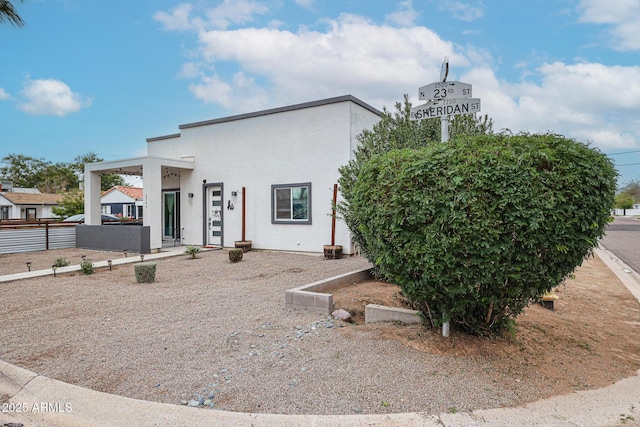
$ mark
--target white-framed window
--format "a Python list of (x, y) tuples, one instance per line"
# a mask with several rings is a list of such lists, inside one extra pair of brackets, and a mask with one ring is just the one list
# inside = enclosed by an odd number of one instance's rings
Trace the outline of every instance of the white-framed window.
[(126, 209), (125, 210), (126, 214), (125, 216), (129, 218), (134, 218), (136, 217), (135, 212), (135, 205), (131, 204), (127, 205), (125, 205)]
[(101, 214), (111, 214), (111, 206), (109, 205), (102, 205), (101, 208)]
[(311, 224), (311, 183), (283, 184), (272, 185), (272, 223), (299, 224)]
[(0, 219), (9, 219), (9, 207), (7, 206), (1, 206), (0, 209)]

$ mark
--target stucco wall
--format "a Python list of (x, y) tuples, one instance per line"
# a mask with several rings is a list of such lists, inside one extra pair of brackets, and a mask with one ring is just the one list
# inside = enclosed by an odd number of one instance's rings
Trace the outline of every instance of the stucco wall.
[[(331, 243), (331, 209), (332, 189), (339, 176), (338, 167), (347, 163), (352, 154), (356, 136), (365, 128), (370, 128), (380, 119), (376, 114), (352, 102), (341, 102), (290, 111), (182, 129), (180, 137), (151, 141), (148, 145), (148, 155), (169, 158), (195, 157), (194, 171), (181, 173), (179, 184), (181, 192), (181, 220), (184, 231), (183, 244), (203, 244), (203, 179), (208, 183), (223, 183), (223, 202), (224, 246), (233, 246), (235, 240), (241, 240), (242, 187), (246, 187), (246, 238), (253, 241), (254, 248), (316, 252), (322, 252), (322, 245)], [(312, 224), (271, 224), (271, 185), (276, 184), (291, 184), (312, 182)], [(342, 221), (337, 222), (336, 243), (344, 246), (345, 253), (351, 253), (350, 233)], [(173, 183), (163, 182), (163, 188), (174, 188)], [(234, 204), (233, 211), (226, 208), (229, 200)], [(232, 191), (238, 191), (236, 198), (231, 196)], [(193, 193), (195, 197), (189, 198), (188, 193)]]

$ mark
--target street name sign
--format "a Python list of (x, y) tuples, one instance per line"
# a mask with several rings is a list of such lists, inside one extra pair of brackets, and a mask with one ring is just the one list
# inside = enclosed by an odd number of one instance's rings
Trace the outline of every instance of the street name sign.
[(472, 98), (472, 85), (470, 84), (457, 81), (451, 81), (449, 82), (436, 82), (423, 86), (419, 88), (419, 100), (452, 98)]
[(445, 99), (433, 101), (427, 103), (416, 107), (411, 108), (410, 120), (417, 120), (454, 115), (469, 114), (480, 112), (481, 103), (479, 98), (459, 98), (457, 99)]

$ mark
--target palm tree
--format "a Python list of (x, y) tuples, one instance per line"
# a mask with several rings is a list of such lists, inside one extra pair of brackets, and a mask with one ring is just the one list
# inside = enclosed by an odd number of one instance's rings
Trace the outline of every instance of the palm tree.
[[(0, 0), (0, 23), (2, 23), (6, 20), (12, 24), (20, 27), (26, 25), (20, 16), (19, 16), (11, 2), (12, 1), (6, 0)], [(17, 0), (21, 2), (24, 0)]]

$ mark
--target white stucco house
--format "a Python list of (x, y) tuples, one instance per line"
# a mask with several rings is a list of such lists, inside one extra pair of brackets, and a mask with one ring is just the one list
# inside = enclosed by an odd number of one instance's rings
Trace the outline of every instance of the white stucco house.
[(143, 219), (143, 188), (127, 186), (115, 186), (103, 192), (101, 198), (101, 213), (110, 214), (135, 219)]
[[(150, 251), (157, 251), (167, 242), (177, 240), (182, 244), (233, 247), (235, 241), (241, 241), (244, 215), (246, 240), (252, 240), (254, 249), (312, 252), (323, 252), (323, 246), (331, 243), (331, 207), (333, 186), (339, 178), (338, 168), (350, 161), (357, 143), (357, 135), (379, 121), (383, 113), (350, 95), (211, 120), (180, 125), (178, 133), (147, 139), (147, 156), (138, 158), (89, 164), (85, 165), (85, 225), (99, 225), (101, 208), (100, 175), (113, 173), (143, 176), (143, 193), (144, 225), (150, 228)], [(336, 231), (336, 245), (342, 245), (345, 255), (354, 252), (350, 232), (344, 223), (338, 220)]]

